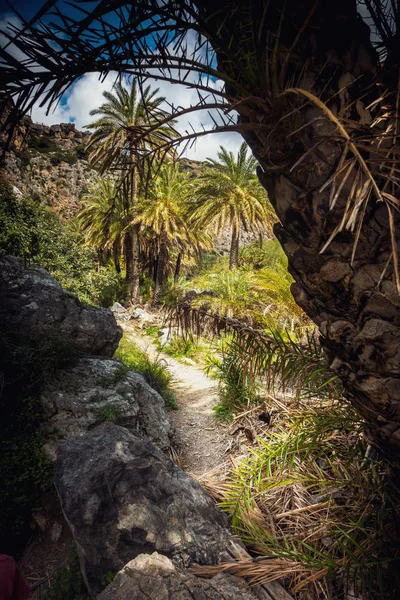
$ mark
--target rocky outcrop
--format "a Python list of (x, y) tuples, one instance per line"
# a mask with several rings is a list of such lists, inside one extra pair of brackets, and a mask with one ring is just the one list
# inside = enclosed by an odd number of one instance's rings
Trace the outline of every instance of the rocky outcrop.
[(226, 518), (200, 484), (192, 479), (163, 455), (153, 443), (142, 438), (138, 433), (110, 423), (105, 423), (80, 437), (69, 439), (61, 446), (58, 457), (55, 483), (64, 513), (74, 536), (84, 578), (91, 594), (100, 593), (105, 574), (110, 571), (118, 571), (127, 563), (140, 554), (158, 552), (172, 559), (177, 566), (185, 568), (193, 561), (202, 564), (217, 564), (232, 539)]
[(44, 421), (43, 426), (46, 436), (45, 450), (52, 460), (56, 460), (58, 445), (69, 437), (81, 435), (103, 421), (111, 421), (137, 430), (157, 444), (164, 451), (169, 449), (172, 430), (163, 398), (148, 384), (142, 375), (134, 372), (119, 361), (96, 358), (83, 358), (74, 366), (59, 370), (45, 386), (41, 395)]
[(151, 598), (158, 600), (253, 600), (257, 597), (251, 593), (244, 581), (230, 575), (220, 574), (209, 580), (201, 579), (193, 575), (185, 569), (177, 568), (170, 559), (155, 552), (151, 555), (143, 554), (131, 561), (119, 572), (114, 580), (101, 594), (97, 596), (97, 600), (147, 600)]
[[(27, 116), (20, 123), (14, 131), (12, 143), (3, 161), (3, 167), (10, 182), (23, 193), (33, 198), (51, 205), (58, 214), (66, 219), (73, 217), (81, 209), (80, 198), (84, 189), (89, 185), (94, 183), (97, 173), (87, 162), (85, 149), (90, 133), (77, 130), (73, 123), (64, 123), (48, 126), (35, 123)], [(0, 126), (5, 119), (10, 108), (0, 102)], [(5, 142), (7, 135), (0, 132), (0, 141)]]
[(54, 344), (63, 345), (74, 353), (98, 356), (111, 357), (118, 345), (122, 332), (116, 323), (113, 314), (108, 309), (89, 306), (79, 301), (76, 296), (64, 290), (44, 269), (34, 266), (25, 266), (22, 260), (9, 256), (2, 256), (0, 260), (0, 321), (4, 333), (18, 340), (29, 339), (37, 341), (51, 339)]

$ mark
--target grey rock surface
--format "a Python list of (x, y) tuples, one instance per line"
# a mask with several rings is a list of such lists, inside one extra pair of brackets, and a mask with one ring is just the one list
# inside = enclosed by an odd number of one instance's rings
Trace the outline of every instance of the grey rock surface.
[(256, 598), (247, 587), (244, 581), (226, 574), (220, 574), (208, 580), (199, 578), (184, 569), (178, 568), (166, 557), (156, 552), (152, 554), (141, 554), (123, 567), (114, 580), (104, 591), (97, 596), (97, 600), (146, 600), (150, 599), (155, 600), (252, 600)]
[(103, 421), (110, 420), (138, 430), (153, 441), (163, 450), (169, 450), (172, 431), (164, 400), (146, 381), (141, 374), (136, 373), (117, 360), (97, 358), (83, 358), (74, 366), (59, 370), (51, 381), (46, 384), (40, 396), (44, 412), (44, 428), (47, 434), (45, 449), (51, 459), (56, 460), (59, 443), (70, 437), (81, 435)]
[(216, 506), (213, 500), (199, 483), (191, 478), (164, 456), (156, 446), (138, 433), (110, 423), (104, 423), (81, 437), (71, 438), (61, 446), (58, 456), (55, 482), (64, 515), (73, 533), (85, 581), (91, 594), (99, 593), (106, 573), (110, 571), (118, 571), (127, 563), (140, 554), (158, 552), (171, 558), (177, 566), (186, 567), (193, 561), (202, 564), (217, 564), (232, 539), (226, 516)]
[(114, 302), (110, 309), (113, 313), (125, 313), (128, 311), (118, 302)]
[(23, 261), (14, 256), (0, 256), (0, 321), (3, 332), (17, 338), (48, 339), (65, 345), (72, 351), (82, 354), (111, 357), (118, 345), (122, 332), (110, 310), (84, 304), (73, 294), (64, 290), (49, 274), (46, 270), (33, 265), (25, 266)]

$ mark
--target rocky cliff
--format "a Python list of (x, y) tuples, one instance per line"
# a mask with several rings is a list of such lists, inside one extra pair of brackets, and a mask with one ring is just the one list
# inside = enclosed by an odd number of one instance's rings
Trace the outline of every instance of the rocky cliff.
[[(10, 182), (22, 192), (49, 205), (61, 216), (66, 219), (70, 219), (80, 208), (79, 199), (86, 187), (95, 181), (96, 173), (87, 162), (85, 148), (90, 134), (77, 130), (73, 123), (63, 123), (50, 126), (33, 123), (30, 117), (25, 117), (18, 126), (14, 134), (11, 146), (4, 159), (3, 167)], [(0, 119), (0, 125), (4, 117), (7, 107), (3, 105)], [(4, 134), (0, 138), (3, 145), (6, 139)]]

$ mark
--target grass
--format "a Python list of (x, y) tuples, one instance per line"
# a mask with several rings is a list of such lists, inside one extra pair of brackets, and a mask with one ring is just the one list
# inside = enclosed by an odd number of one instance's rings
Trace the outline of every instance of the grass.
[(101, 422), (106, 421), (113, 423), (117, 423), (121, 416), (121, 412), (120, 408), (111, 404), (107, 404), (98, 410), (98, 417)]
[(91, 600), (83, 580), (78, 557), (75, 550), (71, 550), (68, 560), (68, 562), (59, 569), (56, 579), (49, 590), (44, 591), (44, 597), (47, 600)]
[(175, 288), (175, 302), (182, 299), (188, 290), (194, 289), (199, 292), (207, 290), (212, 294), (197, 297), (192, 303), (195, 308), (206, 307), (209, 312), (217, 313), (221, 316), (235, 317), (258, 327), (289, 329), (293, 330), (310, 325), (310, 321), (295, 302), (290, 290), (293, 279), (287, 269), (287, 259), (277, 240), (269, 240), (262, 243), (253, 243), (241, 250), (239, 257), (239, 268), (229, 271), (229, 260), (227, 256), (216, 257), (200, 266), (186, 281), (182, 279)]
[(115, 357), (122, 361), (125, 365), (133, 370), (142, 374), (152, 388), (156, 390), (163, 398), (168, 408), (176, 408), (176, 401), (173, 386), (173, 376), (167, 368), (163, 360), (159, 357), (152, 361), (147, 352), (137, 347), (134, 343), (129, 341), (123, 337), (115, 354)]
[(398, 491), (387, 479), (385, 463), (366, 457), (362, 424), (351, 406), (343, 401), (337, 402), (302, 405), (300, 409), (291, 409), (289, 419), (282, 425), (269, 432), (266, 438), (257, 440), (258, 444), (232, 472), (228, 481), (221, 484), (220, 489), (224, 496), (221, 505), (231, 518), (233, 528), (253, 553), (262, 557), (258, 562), (240, 561), (228, 567), (228, 571), (259, 580), (269, 581), (283, 577), (295, 598), (325, 598), (331, 600), (346, 598), (351, 591), (364, 600), (391, 600), (400, 596), (400, 551), (397, 532), (400, 522)]
[(164, 346), (160, 349), (170, 356), (180, 360), (188, 358), (197, 362), (202, 362), (209, 353), (211, 349), (211, 344), (206, 342), (205, 338), (185, 338), (179, 335), (174, 334), (171, 340)]

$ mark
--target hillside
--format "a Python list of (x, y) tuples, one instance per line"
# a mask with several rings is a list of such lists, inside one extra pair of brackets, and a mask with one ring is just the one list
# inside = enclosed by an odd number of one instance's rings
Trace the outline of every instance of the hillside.
[(63, 123), (49, 126), (33, 123), (29, 117), (25, 117), (13, 141), (12, 149), (7, 155), (5, 161), (5, 169), (11, 183), (17, 187), (20, 191), (37, 201), (43, 202), (51, 207), (57, 214), (66, 219), (71, 219), (80, 209), (79, 199), (84, 189), (95, 180), (96, 173), (89, 165), (86, 159), (85, 147), (89, 134), (78, 130), (73, 123)]

